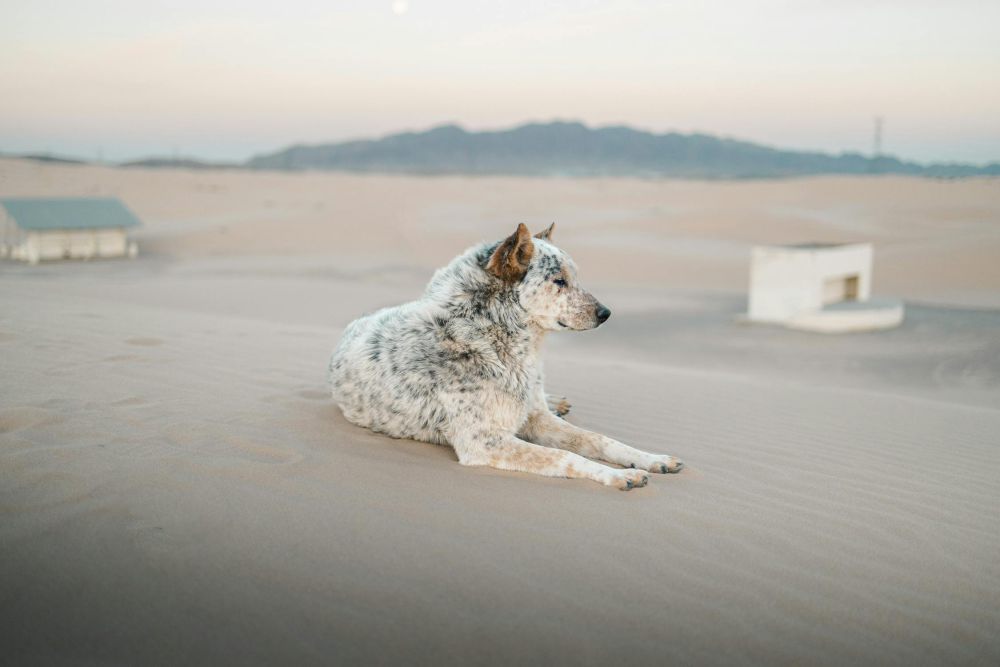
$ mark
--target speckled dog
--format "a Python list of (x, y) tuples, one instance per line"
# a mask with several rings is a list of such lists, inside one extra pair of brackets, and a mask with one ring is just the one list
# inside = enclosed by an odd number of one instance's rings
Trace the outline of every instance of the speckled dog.
[[(576, 266), (567, 254), (552, 244), (553, 225), (533, 238), (523, 223), (503, 242), (476, 245), (435, 273), (422, 299), (360, 318), (348, 325), (329, 365), (333, 397), (349, 421), (396, 438), (408, 438), (453, 446), (462, 465), (483, 465), (550, 476), (587, 478), (625, 490), (646, 485), (649, 472), (678, 472), (683, 464), (674, 457), (643, 452), (610, 438), (576, 427), (552, 413), (569, 411), (565, 399), (549, 399), (544, 392), (540, 348), (548, 331), (594, 329), (608, 319), (611, 312), (578, 284)], [(626, 467), (613, 468), (590, 459), (600, 459)]]

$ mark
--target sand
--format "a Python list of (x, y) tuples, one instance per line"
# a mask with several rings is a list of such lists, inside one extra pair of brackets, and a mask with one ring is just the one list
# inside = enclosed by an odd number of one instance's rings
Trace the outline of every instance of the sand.
[[(997, 664), (1000, 650), (1000, 182), (885, 178), (830, 178), (736, 183), (479, 179), (131, 170), (0, 161), (0, 195), (119, 195), (145, 220), (139, 260), (0, 266), (0, 651), (7, 663), (467, 664), (647, 662), (689, 664)], [(557, 240), (579, 260), (584, 279), (615, 314), (599, 331), (555, 336), (546, 344), (550, 383), (574, 403), (570, 420), (646, 449), (679, 455), (689, 467), (627, 494), (591, 483), (460, 467), (449, 448), (381, 437), (346, 423), (326, 396), (323, 367), (342, 326), (362, 312), (417, 296), (432, 270), (473, 241), (496, 236), (518, 221), (557, 223)], [(740, 324), (750, 243), (869, 239), (876, 243), (875, 292), (907, 299), (907, 321), (893, 332), (832, 337)]]

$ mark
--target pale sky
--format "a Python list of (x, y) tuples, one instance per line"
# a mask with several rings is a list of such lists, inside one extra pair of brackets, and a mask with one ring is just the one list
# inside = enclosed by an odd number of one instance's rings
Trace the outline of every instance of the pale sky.
[(527, 0), (327, 0), (323, 2), (239, 0), (0, 0), (0, 152), (42, 151), (113, 160), (177, 153), (211, 159), (240, 159), (296, 143), (313, 143), (372, 136), (455, 121), (471, 129), (503, 128), (531, 120), (581, 120), (591, 125), (624, 124), (655, 131), (699, 131), (790, 148), (870, 152), (874, 115), (885, 117), (884, 152), (919, 161), (1000, 161), (1000, 3), (996, 0), (789, 0), (648, 2), (641, 0), (534, 2)]

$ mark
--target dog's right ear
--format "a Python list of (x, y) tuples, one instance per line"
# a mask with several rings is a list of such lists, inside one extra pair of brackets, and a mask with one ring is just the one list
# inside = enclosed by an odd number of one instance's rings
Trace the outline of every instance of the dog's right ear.
[(487, 264), (486, 270), (506, 282), (515, 283), (521, 281), (526, 273), (533, 255), (534, 247), (531, 235), (526, 226), (522, 222), (513, 234), (500, 243), (494, 251)]
[(535, 234), (535, 238), (541, 239), (542, 240), (551, 241), (552, 234), (554, 230), (554, 221), (544, 230)]

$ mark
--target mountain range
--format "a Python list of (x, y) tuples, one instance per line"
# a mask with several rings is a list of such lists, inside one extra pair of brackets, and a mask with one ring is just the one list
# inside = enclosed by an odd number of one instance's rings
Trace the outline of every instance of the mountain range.
[(1000, 175), (1000, 162), (987, 165), (953, 164), (919, 164), (887, 156), (869, 157), (856, 153), (831, 154), (777, 149), (757, 144), (703, 134), (653, 133), (622, 126), (591, 128), (576, 122), (530, 123), (506, 130), (471, 132), (451, 123), (424, 131), (393, 134), (384, 138), (315, 145), (297, 145), (272, 153), (255, 156), (244, 165), (254, 169), (300, 170), (335, 170), (359, 172), (549, 176), (617, 176), (707, 178), (759, 178), (825, 174), (859, 174), (886, 173), (944, 177)]
[[(873, 157), (851, 152), (838, 154), (785, 150), (738, 140), (697, 133), (653, 133), (624, 126), (588, 127), (580, 122), (531, 123), (504, 130), (472, 132), (451, 123), (424, 131), (396, 133), (380, 138), (311, 145), (294, 145), (275, 152), (255, 156), (243, 163), (215, 163), (189, 158), (157, 157), (121, 163), (125, 167), (207, 169), (319, 170), (413, 174), (511, 175), (530, 176), (618, 176), (722, 179), (729, 178), (768, 178), (830, 174), (901, 174), (945, 178), (1000, 175), (1000, 164), (919, 163), (882, 155)], [(30, 155), (23, 158), (56, 162), (83, 162), (78, 160), (44, 155)]]

